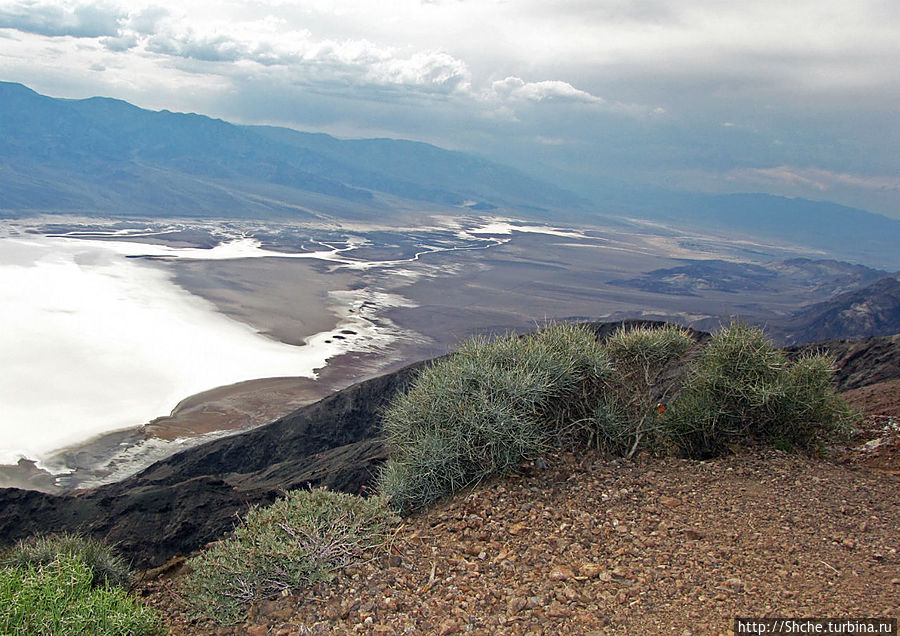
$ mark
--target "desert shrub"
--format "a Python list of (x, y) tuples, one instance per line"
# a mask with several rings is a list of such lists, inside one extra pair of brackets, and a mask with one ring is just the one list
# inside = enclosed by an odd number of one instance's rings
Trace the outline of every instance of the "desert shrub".
[(208, 616), (222, 623), (234, 622), (241, 617), (246, 603), (289, 590), (301, 589), (318, 581), (329, 580), (337, 570), (361, 559), (368, 553), (385, 546), (396, 518), (382, 497), (365, 498), (322, 489), (288, 491), (285, 496), (270, 506), (251, 508), (232, 536), (212, 545), (187, 562), (192, 571), (185, 583), (186, 594), (198, 614)]
[(158, 633), (161, 629), (158, 617), (149, 609), (143, 607), (118, 587), (94, 586), (95, 572), (78, 557), (68, 554), (61, 554), (49, 562), (28, 561), (25, 565), (0, 567), (0, 633), (20, 636), (104, 636), (108, 635), (139, 636)]
[(694, 341), (686, 330), (674, 325), (656, 327), (619, 327), (604, 343), (604, 347), (613, 363), (614, 369), (604, 382), (604, 389), (599, 395), (593, 419), (594, 436), (599, 446), (612, 454), (632, 456), (640, 445), (653, 448), (661, 445), (666, 437), (665, 405), (671, 388), (661, 381), (661, 376), (670, 364), (680, 359), (692, 348)]
[(729, 328), (716, 334), (702, 351), (690, 371), (675, 406), (672, 421), (672, 429), (684, 451), (691, 456), (708, 456), (722, 453), (731, 445), (757, 438), (775, 442), (782, 446), (811, 449), (819, 438), (845, 431), (853, 417), (849, 407), (835, 392), (832, 385), (832, 359), (819, 355), (807, 356), (792, 364), (765, 336), (761, 330), (741, 324), (732, 324)]
[(577, 432), (573, 424), (587, 417), (610, 367), (607, 357), (591, 331), (573, 324), (558, 324), (525, 336), (508, 335), (494, 340), (474, 339), (462, 345), (459, 351), (423, 370), (409, 390), (395, 398), (384, 417), (384, 435), (392, 454), (379, 476), (379, 489), (400, 512), (419, 508), (455, 490), (516, 467), (523, 459), (540, 454), (550, 443)]
[(129, 584), (132, 572), (128, 562), (116, 553), (110, 545), (98, 540), (69, 533), (36, 535), (20, 541), (0, 556), (0, 565), (15, 567), (26, 567), (30, 565), (45, 565), (55, 562), (62, 556), (78, 558), (87, 566), (92, 574), (91, 583), (94, 588), (102, 585), (124, 587)]

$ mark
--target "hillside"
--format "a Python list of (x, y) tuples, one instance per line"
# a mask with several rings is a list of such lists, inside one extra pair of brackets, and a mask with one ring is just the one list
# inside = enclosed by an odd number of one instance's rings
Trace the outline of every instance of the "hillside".
[[(233, 528), (235, 517), (252, 504), (271, 503), (283, 490), (314, 485), (326, 485), (333, 489), (357, 493), (370, 482), (387, 454), (379, 438), (381, 413), (394, 394), (407, 385), (422, 363), (355, 385), (260, 428), (212, 442), (178, 453), (123, 481), (82, 492), (59, 496), (15, 489), (0, 489), (0, 545), (47, 529), (80, 531), (115, 542), (131, 555), (139, 567), (157, 566), (174, 555), (189, 553)], [(853, 370), (853, 382), (845, 382), (839, 372), (841, 387), (848, 389), (900, 378), (900, 337), (856, 342), (844, 365)], [(600, 336), (611, 332), (619, 323), (599, 323), (592, 326)]]
[(748, 193), (721, 195), (694, 193), (651, 191), (632, 191), (626, 199), (619, 199), (615, 207), (641, 219), (657, 221), (679, 228), (694, 228), (706, 232), (728, 236), (755, 237), (778, 243), (811, 247), (841, 259), (895, 271), (900, 264), (895, 256), (900, 238), (900, 220), (829, 202), (778, 196), (762, 193)]
[(117, 543), (140, 567), (157, 566), (173, 555), (187, 553), (233, 529), (236, 514), (243, 514), (251, 504), (269, 504), (284, 490), (313, 484), (356, 493), (373, 479), (376, 467), (385, 460), (385, 451), (378, 437), (378, 414), (395, 392), (404, 387), (419, 365), (415, 366), (350, 387), (261, 428), (213, 442), (178, 453), (125, 480), (88, 491), (60, 496), (16, 489), (0, 489), (0, 544), (7, 544), (47, 529), (81, 531)]
[(675, 296), (700, 296), (703, 292), (711, 290), (735, 294), (751, 291), (769, 291), (779, 289), (795, 289), (827, 295), (833, 295), (860, 288), (885, 276), (888, 272), (860, 265), (825, 259), (791, 258), (761, 265), (712, 259), (706, 260), (678, 259), (683, 263), (675, 267), (649, 271), (636, 278), (631, 279), (608, 281), (613, 285)]
[(0, 211), (8, 214), (41, 211), (98, 214), (172, 216), (310, 217), (323, 215), (344, 218), (365, 217), (391, 208), (396, 214), (409, 207), (441, 209), (473, 207), (482, 210), (505, 206), (524, 212), (556, 207), (580, 208), (585, 202), (569, 192), (481, 158), (420, 143), (386, 139), (349, 141), (277, 128), (241, 126), (199, 115), (145, 110), (122, 101), (105, 98), (74, 100), (48, 98), (18, 84), (0, 82)]
[[(122, 482), (61, 496), (7, 489), (0, 491), (0, 544), (40, 532), (76, 531), (112, 542), (145, 570), (138, 590), (147, 603), (161, 610), (171, 634), (412, 633), (645, 633), (674, 630), (679, 633), (726, 633), (735, 615), (894, 616), (898, 611), (896, 529), (900, 523), (900, 426), (900, 336), (825, 342), (810, 347), (832, 351), (840, 366), (836, 382), (867, 416), (852, 440), (830, 447), (819, 457), (754, 445), (733, 448), (734, 454), (707, 461), (651, 456), (646, 450), (633, 459), (614, 459), (596, 450), (547, 452), (509, 475), (454, 494), (408, 517), (395, 533), (389, 556), (343, 570), (335, 581), (253, 603), (243, 623), (226, 628), (190, 616), (180, 589), (184, 556), (226, 535), (251, 504), (268, 504), (286, 490), (322, 485), (352, 493), (365, 492), (386, 455), (379, 424), (387, 402), (409, 383), (421, 364), (346, 389), (258, 429), (183, 451)], [(683, 358), (660, 376), (657, 388), (673, 383), (685, 368)], [(622, 323), (592, 323), (588, 325), (602, 339)], [(709, 335), (693, 332), (694, 354)]]
[(171, 634), (457, 634), (730, 634), (734, 616), (897, 616), (900, 611), (900, 556), (896, 548), (896, 530), (900, 521), (898, 477), (791, 454), (759, 449), (706, 462), (642, 457), (630, 462), (610, 461), (595, 453), (547, 456), (545, 464), (524, 466), (520, 473), (456, 495), (408, 519), (395, 536), (391, 557), (350, 569), (330, 585), (319, 585), (302, 594), (260, 602), (251, 607), (248, 621), (231, 629), (189, 620), (171, 589), (178, 577), (148, 581), (143, 588), (149, 602), (167, 613)]
[(783, 323), (772, 327), (773, 334), (787, 344), (804, 343), (837, 338), (848, 338), (855, 339), (888, 335), (900, 332), (900, 280), (893, 276), (889, 276), (861, 289), (845, 292), (825, 301), (808, 306)]

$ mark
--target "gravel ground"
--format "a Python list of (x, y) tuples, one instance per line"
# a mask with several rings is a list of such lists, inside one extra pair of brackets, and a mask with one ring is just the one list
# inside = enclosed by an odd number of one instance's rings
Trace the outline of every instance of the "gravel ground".
[[(551, 456), (510, 476), (457, 495), (407, 519), (397, 533), (391, 555), (345, 571), (333, 584), (252, 605), (247, 623), (227, 628), (187, 619), (175, 593), (178, 576), (157, 578), (143, 584), (144, 601), (163, 610), (172, 634), (415, 634), (731, 634), (733, 617), (900, 617), (900, 481), (895, 470), (874, 469), (861, 460), (869, 452), (858, 438), (827, 460), (761, 448), (706, 462), (642, 456), (632, 461), (611, 461), (593, 453)], [(894, 433), (878, 433), (883, 423), (870, 418), (872, 434), (886, 437), (878, 464), (898, 468), (900, 446)]]

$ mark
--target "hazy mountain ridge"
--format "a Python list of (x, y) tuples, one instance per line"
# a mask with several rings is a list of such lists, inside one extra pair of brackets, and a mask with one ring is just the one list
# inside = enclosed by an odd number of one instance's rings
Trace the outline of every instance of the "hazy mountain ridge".
[(633, 279), (610, 281), (614, 285), (639, 289), (650, 292), (683, 296), (697, 296), (699, 291), (712, 290), (735, 294), (745, 291), (773, 290), (794, 287), (829, 295), (843, 293), (883, 278), (888, 272), (864, 266), (828, 259), (793, 258), (760, 265), (720, 260), (703, 260), (681, 259), (685, 264), (677, 267), (654, 270)]
[(772, 326), (773, 333), (788, 344), (803, 343), (831, 339), (864, 338), (900, 333), (900, 281), (896, 275), (883, 278), (865, 288), (843, 293), (823, 302), (812, 305), (798, 312), (783, 324)]
[[(426, 143), (392, 139), (337, 139), (328, 135), (267, 126), (241, 126), (201, 115), (145, 110), (123, 101), (102, 97), (74, 100), (45, 97), (20, 84), (0, 82), (0, 216), (60, 212), (88, 215), (131, 215), (156, 217), (329, 218), (342, 219), (377, 218), (499, 209), (501, 214), (552, 222), (648, 220), (674, 228), (694, 228), (708, 234), (764, 240), (788, 246), (811, 248), (824, 255), (896, 271), (900, 266), (900, 221), (842, 205), (762, 194), (711, 195), (621, 184), (598, 178), (599, 186), (579, 189), (591, 193), (592, 201), (543, 179), (471, 154), (443, 149)], [(642, 233), (647, 227), (638, 223), (633, 231)]]
[(799, 198), (790, 198), (761, 193), (748, 193), (717, 195), (678, 192), (662, 193), (658, 191), (638, 192), (621, 204), (621, 208), (640, 218), (658, 221), (678, 227), (698, 228), (704, 231), (732, 236), (760, 237), (777, 243), (808, 246), (844, 260), (894, 270), (900, 267), (897, 247), (900, 243), (900, 220), (826, 201), (815, 201)]
[[(297, 212), (296, 205), (311, 205), (328, 209), (327, 200), (352, 203), (359, 207), (384, 208), (377, 195), (382, 194), (444, 206), (460, 206), (473, 203), (504, 205), (525, 209), (547, 205), (581, 206), (584, 202), (576, 196), (518, 172), (472, 156), (419, 143), (394, 140), (341, 141), (326, 135), (314, 135), (278, 128), (241, 126), (195, 114), (148, 111), (119, 100), (104, 98), (67, 100), (45, 97), (18, 84), (0, 83), (0, 184), (3, 194), (0, 209), (174, 215)], [(439, 178), (457, 174), (457, 179)]]

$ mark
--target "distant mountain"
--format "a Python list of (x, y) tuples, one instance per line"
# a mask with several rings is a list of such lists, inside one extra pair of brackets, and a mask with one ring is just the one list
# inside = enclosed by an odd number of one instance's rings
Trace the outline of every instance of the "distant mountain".
[(773, 334), (786, 344), (798, 344), (829, 339), (865, 338), (875, 336), (885, 336), (900, 333), (900, 281), (895, 275), (881, 279), (873, 284), (858, 290), (840, 294), (829, 300), (809, 306), (796, 314), (782, 325), (772, 327)]
[(330, 136), (267, 126), (241, 126), (199, 115), (145, 110), (119, 100), (104, 98), (73, 100), (45, 97), (20, 84), (0, 82), (0, 216), (45, 212), (68, 212), (82, 214), (160, 216), (385, 218), (385, 216), (459, 210), (494, 211), (532, 219), (571, 222), (636, 218), (736, 237), (808, 247), (837, 258), (891, 270), (900, 269), (900, 221), (836, 204), (758, 194), (706, 195), (598, 181), (594, 202), (533, 176), (473, 155), (410, 141), (387, 139), (340, 140)]
[(795, 289), (825, 297), (857, 288), (886, 276), (888, 272), (867, 267), (829, 259), (821, 260), (794, 258), (761, 265), (718, 260), (701, 260), (681, 259), (683, 264), (673, 268), (657, 269), (632, 279), (609, 281), (609, 284), (657, 293), (681, 296), (699, 296), (702, 292), (711, 290), (735, 294), (748, 291), (781, 291), (785, 289)]
[(364, 217), (383, 210), (470, 207), (482, 210), (504, 208), (533, 213), (553, 208), (582, 208), (586, 202), (573, 194), (510, 169), (469, 154), (445, 150), (427, 144), (387, 139), (342, 141), (329, 136), (269, 127), (240, 126), (200, 115), (148, 111), (119, 100), (100, 98), (70, 100), (45, 97), (19, 84), (0, 82), (0, 213), (59, 211), (86, 213), (168, 216), (214, 215), (218, 216), (313, 215)]
[(631, 190), (627, 197), (620, 193), (615, 194), (606, 208), (608, 212), (629, 215), (637, 218), (659, 221), (678, 227), (690, 227), (713, 233), (759, 239), (787, 245), (799, 245), (821, 250), (834, 257), (894, 271), (900, 267), (900, 220), (829, 202), (777, 196), (766, 194), (743, 194), (715, 195), (666, 191), (648, 188), (644, 191)]

